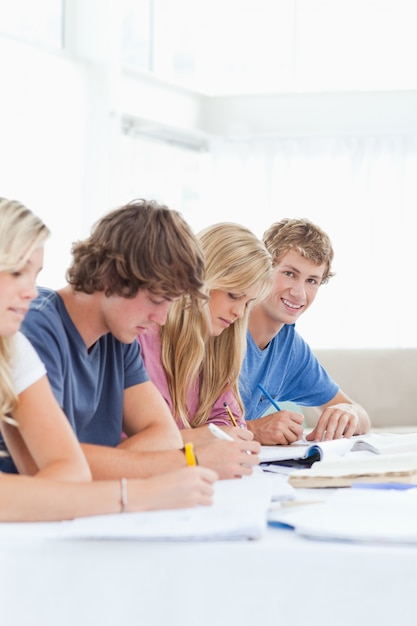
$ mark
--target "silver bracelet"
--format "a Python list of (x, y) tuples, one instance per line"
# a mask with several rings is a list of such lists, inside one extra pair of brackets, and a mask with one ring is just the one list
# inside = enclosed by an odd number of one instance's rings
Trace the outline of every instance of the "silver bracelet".
[(127, 486), (127, 482), (126, 478), (121, 478), (120, 480), (121, 496), (121, 508), (120, 513), (123, 513), (127, 511), (128, 503)]

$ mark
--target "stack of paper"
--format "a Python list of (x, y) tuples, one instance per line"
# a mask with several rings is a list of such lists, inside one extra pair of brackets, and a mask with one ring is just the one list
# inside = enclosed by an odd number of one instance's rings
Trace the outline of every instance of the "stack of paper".
[(294, 470), (289, 477), (289, 483), (294, 487), (343, 487), (350, 486), (355, 482), (380, 482), (417, 483), (417, 453), (407, 453), (372, 455), (368, 457), (358, 456), (354, 453), (342, 458), (316, 463), (309, 469)]

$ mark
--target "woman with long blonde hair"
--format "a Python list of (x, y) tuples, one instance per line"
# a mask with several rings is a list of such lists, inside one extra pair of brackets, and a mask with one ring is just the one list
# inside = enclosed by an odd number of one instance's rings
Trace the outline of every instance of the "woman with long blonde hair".
[(0, 473), (0, 521), (28, 521), (65, 519), (78, 516), (138, 510), (183, 507), (211, 503), (215, 473), (205, 468), (189, 468), (147, 479), (118, 480), (92, 482), (90, 469), (79, 444), (49, 385), (44, 366), (31, 344), (19, 330), (31, 301), (37, 295), (36, 278), (43, 265), (43, 250), (49, 231), (41, 220), (19, 202), (0, 198), (0, 429), (5, 445), (0, 452), (3, 456), (10, 455), (20, 475)]
[(238, 378), (246, 347), (246, 331), (250, 307), (266, 295), (271, 285), (272, 259), (265, 246), (249, 229), (239, 224), (225, 222), (210, 226), (198, 234), (205, 261), (205, 290), (208, 301), (199, 307), (191, 306), (186, 295), (173, 302), (165, 325), (159, 329), (155, 328), (138, 337), (146, 367), (151, 378), (165, 398), (185, 439), (195, 441), (208, 435), (199, 428), (211, 422), (228, 430), (236, 437), (243, 434), (226, 427), (245, 426), (243, 406), (238, 387)]

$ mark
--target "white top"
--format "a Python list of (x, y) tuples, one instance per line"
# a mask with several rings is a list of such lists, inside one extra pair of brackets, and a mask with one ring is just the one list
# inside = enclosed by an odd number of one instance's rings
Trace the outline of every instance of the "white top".
[(16, 350), (12, 360), (12, 369), (14, 380), (14, 386), (17, 396), (37, 381), (46, 374), (46, 369), (32, 345), (26, 337), (20, 331), (16, 335)]

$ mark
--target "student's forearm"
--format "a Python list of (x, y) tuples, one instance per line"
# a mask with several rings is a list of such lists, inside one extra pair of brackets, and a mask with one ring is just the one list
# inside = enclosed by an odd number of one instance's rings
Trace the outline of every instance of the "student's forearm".
[(133, 435), (129, 436), (121, 442), (120, 447), (127, 450), (136, 451), (169, 450), (173, 450), (182, 447), (182, 439), (178, 428), (174, 422), (169, 428), (165, 425), (155, 424), (147, 427)]
[(62, 459), (50, 463), (44, 468), (36, 473), (36, 476), (40, 478), (48, 478), (56, 481), (71, 482), (77, 481), (78, 482), (88, 482), (92, 480), (92, 475), (87, 463), (86, 467), (81, 469), (74, 464), (71, 459), (66, 460)]
[(91, 515), (116, 514), (125, 511), (141, 511), (157, 509), (170, 509), (180, 507), (191, 507), (211, 504), (213, 492), (212, 484), (217, 478), (215, 472), (202, 468), (192, 467), (148, 480), (127, 480), (123, 485), (121, 479), (81, 483), (70, 483), (45, 480), (35, 477), (0, 474), (0, 522), (58, 521)]
[(164, 473), (187, 466), (186, 465), (185, 454), (181, 451), (182, 443), (181, 441), (176, 449), (171, 450), (139, 451), (128, 450), (121, 447), (114, 448), (87, 444), (81, 444), (90, 467), (94, 480), (114, 479), (123, 477), (130, 478), (138, 477), (143, 478)]
[(109, 513), (119, 513), (121, 509), (121, 486), (119, 480), (93, 483), (74, 483), (51, 481), (35, 477), (8, 475), (1, 475), (0, 480), (0, 522), (29, 521), (54, 521), (89, 515), (97, 515)]
[(207, 426), (195, 428), (189, 428), (181, 430), (180, 429), (180, 433), (182, 441), (182, 445), (188, 442), (191, 442), (195, 445), (202, 445), (209, 442), (213, 441), (213, 434), (209, 430)]
[(0, 430), (4, 441), (16, 467), (19, 473), (28, 476), (34, 475), (38, 472), (38, 468), (21, 436), (19, 429), (2, 421), (0, 423)]
[(5, 442), (19, 474), (29, 476), (37, 475), (39, 477), (53, 479), (59, 481), (87, 481), (91, 480), (91, 474), (85, 460), (80, 453), (78, 448), (76, 456), (70, 456), (59, 458), (55, 460), (45, 461), (44, 467), (39, 469), (40, 465), (34, 459), (21, 435), (20, 430), (14, 426), (2, 422), (1, 431)]

